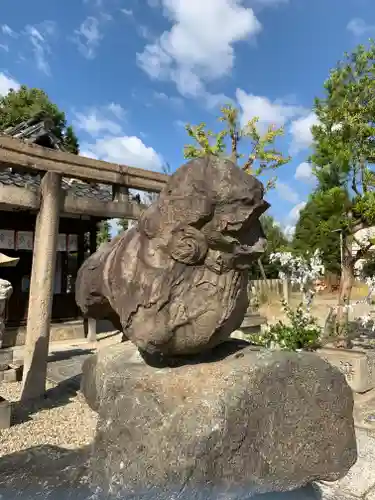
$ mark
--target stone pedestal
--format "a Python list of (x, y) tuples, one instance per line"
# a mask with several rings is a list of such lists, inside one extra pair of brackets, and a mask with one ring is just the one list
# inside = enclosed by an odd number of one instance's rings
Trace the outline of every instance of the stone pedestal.
[(317, 354), (322, 358), (340, 370), (344, 374), (349, 385), (355, 393), (364, 393), (375, 388), (375, 357), (374, 353), (352, 349), (348, 350), (344, 349), (330, 348), (322, 348), (317, 351)]
[(239, 330), (234, 331), (231, 336), (233, 338), (244, 339), (245, 341), (248, 335), (257, 335), (261, 334), (263, 326), (267, 324), (267, 318), (257, 313), (247, 313), (245, 316), (243, 321)]
[(314, 354), (256, 350), (245, 343), (232, 341), (220, 345), (210, 354), (180, 361), (180, 365), (172, 368), (147, 365), (134, 349), (122, 344), (101, 350), (84, 363), (82, 389), (89, 405), (100, 414), (91, 456), (92, 486), (103, 492), (121, 496), (142, 494), (151, 498), (217, 498), (244, 499), (255, 493), (290, 491), (318, 479), (335, 480), (344, 476), (356, 461), (356, 446), (352, 414), (353, 396), (344, 376)]

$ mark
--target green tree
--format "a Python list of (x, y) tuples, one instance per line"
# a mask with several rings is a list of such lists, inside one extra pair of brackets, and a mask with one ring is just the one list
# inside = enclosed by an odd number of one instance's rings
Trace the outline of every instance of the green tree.
[(129, 225), (128, 219), (124, 218), (120, 218), (116, 220), (119, 230), (118, 229), (118, 234), (120, 234), (122, 232), (127, 230)]
[[(272, 171), (289, 162), (291, 157), (285, 157), (275, 149), (275, 140), (284, 134), (283, 128), (268, 127), (267, 131), (263, 133), (259, 132), (257, 125), (259, 118), (255, 117), (241, 128), (238, 109), (229, 104), (221, 108), (221, 113), (218, 119), (224, 125), (224, 129), (217, 133), (207, 128), (205, 122), (195, 126), (187, 124), (186, 129), (189, 136), (194, 140), (195, 144), (185, 146), (184, 153), (185, 158), (191, 159), (211, 154), (217, 156), (229, 157), (245, 171), (256, 176), (260, 176), (267, 171)], [(240, 147), (245, 141), (249, 141), (246, 154), (240, 152)], [(267, 188), (273, 187), (276, 179), (272, 177), (267, 184)]]
[[(270, 262), (270, 254), (285, 250), (288, 246), (289, 243), (285, 235), (278, 224), (272, 216), (263, 214), (260, 219), (265, 234), (267, 239), (267, 248), (265, 252), (262, 256), (261, 260), (265, 274), (268, 279), (274, 279), (278, 278), (279, 272), (279, 267), (277, 264)], [(249, 271), (250, 279), (261, 279), (261, 269), (257, 263), (253, 263)]]
[(108, 220), (103, 220), (105, 221), (101, 221), (98, 225), (97, 238), (97, 247), (98, 247), (103, 243), (109, 242), (111, 238), (110, 231), (110, 225)]
[(47, 114), (52, 120), (54, 125), (53, 132), (68, 151), (75, 154), (79, 154), (79, 147), (78, 140), (72, 127), (67, 125), (65, 113), (60, 110), (57, 105), (51, 102), (48, 96), (43, 90), (36, 88), (29, 88), (23, 85), (19, 90), (10, 90), (7, 95), (0, 97), (0, 132), (9, 127), (13, 127), (29, 119), (38, 114)]
[[(144, 192), (142, 197), (141, 202), (143, 205), (148, 206), (150, 205), (157, 200), (158, 196), (158, 193), (148, 192)], [(127, 230), (129, 225), (128, 220), (129, 219), (123, 218), (118, 218), (117, 223), (120, 229), (119, 228), (119, 233), (120, 233)], [(171, 167), (169, 163), (164, 163), (162, 166), (162, 173), (163, 173), (167, 175), (171, 175)]]
[(358, 230), (375, 225), (375, 175), (373, 168), (375, 157), (375, 44), (371, 41), (368, 49), (361, 44), (350, 54), (346, 54), (343, 60), (333, 69), (324, 85), (325, 94), (323, 98), (315, 100), (315, 110), (319, 124), (313, 127), (313, 154), (310, 159), (314, 166), (313, 170), (318, 180), (319, 189), (329, 194), (334, 189), (340, 188), (346, 191), (349, 202), (344, 207), (343, 236), (343, 265), (340, 283), (339, 306), (334, 325), (335, 344), (339, 347), (351, 347), (348, 335), (348, 317), (347, 310), (344, 306), (350, 302), (351, 292), (354, 280), (354, 267), (357, 260), (367, 256), (372, 243), (359, 244), (360, 248), (353, 256), (352, 246), (356, 239), (355, 235)]
[(338, 275), (341, 273), (340, 235), (340, 231), (344, 230), (345, 224), (345, 208), (350, 202), (348, 195), (346, 190), (340, 187), (336, 187), (326, 191), (318, 191), (310, 195), (308, 202), (301, 212), (297, 223), (292, 245), (293, 248), (296, 252), (306, 256), (313, 253), (319, 248), (325, 268), (330, 273)]

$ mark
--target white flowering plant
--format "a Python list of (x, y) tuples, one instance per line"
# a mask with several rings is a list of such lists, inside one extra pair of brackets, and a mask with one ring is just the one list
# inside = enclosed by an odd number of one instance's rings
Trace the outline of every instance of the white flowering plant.
[(313, 257), (307, 259), (301, 256), (294, 255), (290, 252), (279, 252), (270, 255), (270, 261), (280, 265), (279, 277), (282, 279), (288, 279), (291, 284), (298, 286), (303, 298), (303, 302), (306, 306), (306, 310), (309, 311), (314, 297), (316, 293), (316, 282), (324, 275), (325, 269), (318, 249), (316, 250), (312, 256)]
[(321, 334), (321, 330), (315, 318), (305, 311), (305, 307), (301, 302), (294, 311), (283, 299), (282, 303), (283, 309), (289, 321), (289, 324), (280, 321), (266, 329), (262, 335), (249, 339), (254, 343), (269, 348), (274, 349), (298, 351), (299, 350), (316, 350), (319, 346), (319, 341)]
[(285, 300), (282, 300), (282, 308), (289, 322), (279, 321), (265, 330), (262, 334), (255, 337), (251, 337), (249, 340), (259, 345), (270, 348), (290, 350), (313, 350), (319, 347), (319, 340), (321, 336), (322, 330), (317, 321), (310, 313), (311, 305), (316, 292), (316, 282), (324, 273), (324, 267), (319, 252), (315, 252), (310, 259), (306, 259), (300, 256), (296, 256), (289, 252), (280, 252), (270, 255), (270, 261), (280, 264), (280, 270), (279, 275), (281, 279), (288, 279), (292, 285), (297, 285), (302, 294), (303, 301), (294, 310), (289, 306)]

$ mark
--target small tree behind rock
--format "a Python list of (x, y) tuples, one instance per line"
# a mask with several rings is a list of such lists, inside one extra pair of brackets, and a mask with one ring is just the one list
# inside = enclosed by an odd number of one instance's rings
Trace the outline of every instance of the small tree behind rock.
[[(257, 126), (259, 118), (255, 117), (242, 127), (240, 123), (240, 114), (238, 109), (229, 104), (221, 108), (221, 113), (218, 119), (224, 125), (224, 129), (217, 133), (207, 128), (205, 122), (195, 126), (187, 124), (186, 129), (190, 137), (194, 140), (195, 144), (185, 146), (184, 153), (185, 158), (190, 159), (204, 156), (208, 154), (227, 157), (236, 163), (245, 171), (256, 176), (260, 176), (267, 171), (273, 171), (290, 161), (290, 157), (286, 157), (274, 148), (276, 139), (284, 134), (283, 128), (276, 128), (270, 125), (264, 133), (260, 132)], [(247, 140), (249, 144), (247, 154), (240, 153), (240, 148)], [(276, 178), (271, 178), (267, 184), (267, 188), (274, 186)]]

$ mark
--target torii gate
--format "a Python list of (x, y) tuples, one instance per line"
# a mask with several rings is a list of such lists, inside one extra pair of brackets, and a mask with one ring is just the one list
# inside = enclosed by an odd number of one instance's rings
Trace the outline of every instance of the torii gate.
[[(0, 205), (38, 211), (36, 222), (34, 244), (25, 348), (22, 399), (38, 398), (44, 394), (48, 359), (50, 324), (53, 296), (53, 290), (60, 212), (93, 215), (105, 218), (126, 217), (130, 219), (137, 219), (140, 213), (139, 205), (128, 200), (128, 188), (159, 193), (166, 182), (168, 175), (92, 159), (24, 143), (17, 139), (0, 135), (0, 169), (29, 170), (42, 175), (40, 192), (36, 193), (25, 188), (10, 186), (0, 186)], [(63, 176), (85, 181), (112, 185), (113, 202), (105, 202), (64, 194), (61, 185)]]

